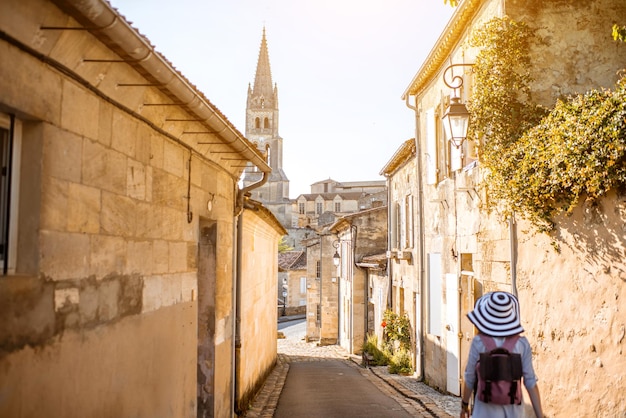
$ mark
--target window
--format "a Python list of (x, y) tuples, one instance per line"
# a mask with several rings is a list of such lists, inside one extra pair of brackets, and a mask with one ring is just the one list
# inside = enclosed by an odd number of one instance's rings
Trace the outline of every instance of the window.
[(260, 128), (260, 118), (256, 117), (258, 118), (255, 118), (255, 128), (258, 129)]
[(305, 214), (305, 203), (301, 202), (299, 204), (298, 202), (299, 214)]
[(442, 332), (442, 288), (441, 265), (441, 253), (432, 253), (428, 255), (428, 324), (429, 326), (428, 333), (437, 336), (441, 336)]
[(0, 175), (0, 264), (2, 268), (2, 274), (6, 275), (9, 271), (14, 272), (16, 260), (17, 222), (19, 195), (19, 164), (21, 152), (21, 123), (8, 115), (0, 113), (0, 162), (1, 166)]
[(341, 202), (336, 202), (334, 203), (335, 211), (336, 212), (341, 212)]
[(321, 215), (323, 211), (323, 202), (317, 202), (316, 205), (316, 214)]
[(399, 206), (397, 202), (393, 202), (391, 206), (391, 219), (389, 223), (390, 233), (390, 241), (391, 249), (398, 249), (399, 237), (398, 235), (399, 229), (398, 229), (400, 213), (399, 212)]
[(409, 195), (405, 196), (404, 209), (406, 220), (404, 224), (405, 228), (405, 231), (404, 238), (405, 236), (404, 245), (405, 248), (413, 248), (414, 242), (414, 227), (413, 204), (413, 198), (410, 193)]
[(306, 293), (306, 277), (300, 277), (300, 293), (302, 294)]
[(399, 222), (397, 226), (399, 233), (398, 249), (403, 249), (406, 245), (406, 232), (407, 228), (406, 223), (407, 225), (405, 201), (399, 201), (397, 203), (399, 215), (398, 220)]
[(270, 127), (269, 119), (267, 117), (265, 118), (264, 119), (264, 127), (265, 129), (269, 129)]
[(322, 261), (318, 260), (316, 262), (316, 278), (320, 278), (321, 276), (321, 262)]
[(436, 129), (435, 110), (431, 108), (425, 111), (426, 151), (425, 155), (426, 163), (426, 184), (436, 184), (438, 180), (438, 169), (437, 142)]
[(0, 256), (2, 261), (5, 262), (8, 249), (8, 244), (7, 235), (9, 224), (9, 212), (10, 190), (9, 184), (10, 180), (10, 158), (11, 154), (10, 145), (10, 123), (2, 123), (0, 126), (0, 162), (1, 166), (0, 189)]

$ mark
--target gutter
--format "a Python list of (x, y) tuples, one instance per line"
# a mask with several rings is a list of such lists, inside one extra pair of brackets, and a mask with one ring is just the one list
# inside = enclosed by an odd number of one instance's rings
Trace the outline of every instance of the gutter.
[(140, 73), (154, 80), (157, 87), (173, 99), (175, 103), (183, 107), (195, 116), (202, 122), (215, 134), (224, 139), (225, 143), (231, 147), (258, 168), (261, 172), (269, 174), (272, 170), (253, 144), (248, 142), (242, 134), (227, 120), (225, 116), (160, 55), (149, 42), (132, 27), (123, 17), (104, 0), (52, 0), (56, 5), (76, 19), (97, 38), (107, 38), (106, 45), (126, 60), (128, 64), (138, 69)]

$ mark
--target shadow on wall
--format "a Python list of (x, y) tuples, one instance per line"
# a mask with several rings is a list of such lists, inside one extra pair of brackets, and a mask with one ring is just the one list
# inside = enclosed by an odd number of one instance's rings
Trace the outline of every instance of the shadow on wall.
[(609, 274), (626, 282), (626, 264), (624, 263), (626, 252), (626, 193), (610, 192), (606, 197), (597, 201), (586, 201), (578, 206), (570, 216), (561, 216), (556, 219), (557, 228), (554, 238), (559, 246), (565, 245), (571, 248), (576, 253), (584, 254), (588, 272), (592, 274), (599, 273)]

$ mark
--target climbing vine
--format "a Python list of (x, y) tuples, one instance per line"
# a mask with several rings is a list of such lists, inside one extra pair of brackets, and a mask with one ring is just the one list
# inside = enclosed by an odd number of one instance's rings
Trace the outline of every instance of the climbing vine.
[(523, 212), (527, 218), (542, 230), (552, 230), (554, 216), (562, 213), (569, 214), (582, 199), (594, 200), (604, 195), (610, 190), (626, 186), (626, 77), (622, 77), (614, 90), (593, 90), (566, 100), (559, 100), (552, 112), (536, 126), (525, 133), (510, 149), (510, 155), (506, 159), (515, 164), (516, 169), (511, 172), (507, 188), (500, 193), (509, 203), (511, 209)]
[(469, 107), (472, 117), (471, 138), (479, 143), (481, 165), (486, 169), (485, 185), (489, 198), (490, 207), (496, 205), (506, 214), (516, 212), (532, 222), (540, 231), (552, 230), (554, 217), (561, 213), (570, 213), (582, 198), (594, 199), (603, 195), (610, 189), (626, 185), (626, 78), (622, 78), (614, 91), (596, 90), (565, 100), (559, 100), (551, 113), (532, 102), (530, 86), (532, 79), (528, 70), (531, 66), (529, 50), (532, 42), (541, 42), (527, 25), (504, 18), (494, 18), (476, 31), (471, 40), (471, 45), (481, 48), (474, 67), (474, 90)]

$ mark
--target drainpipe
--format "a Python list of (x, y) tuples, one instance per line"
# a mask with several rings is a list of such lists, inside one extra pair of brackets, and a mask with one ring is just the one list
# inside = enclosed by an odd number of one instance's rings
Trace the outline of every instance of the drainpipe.
[(508, 220), (509, 225), (510, 247), (511, 281), (512, 295), (513, 293), (516, 297), (518, 296), (517, 281), (517, 249), (518, 244), (517, 237), (517, 230), (516, 226), (515, 214), (513, 213)]
[[(392, 221), (392, 203), (391, 186), (390, 175), (385, 175), (386, 179), (387, 187), (387, 199), (388, 225), (387, 244), (388, 254), (392, 249), (391, 231), (396, 225), (391, 225)], [(387, 260), (386, 270), (388, 277), (388, 287), (389, 285), (387, 296), (387, 308), (391, 307), (392, 295), (392, 273), (391, 258), (387, 256)]]
[[(417, 203), (419, 216), (417, 218), (419, 226), (418, 225), (419, 267), (419, 279), (421, 286), (420, 311), (420, 322), (419, 373), (422, 380), (424, 376), (424, 365), (425, 355), (423, 347), (424, 341), (425, 318), (424, 297), (427, 287), (425, 281), (424, 250), (425, 243), (423, 209), (423, 185), (421, 152), (420, 139), (420, 124), (419, 109), (415, 106), (411, 105), (409, 101), (410, 97), (407, 93), (405, 97), (405, 103), (408, 108), (414, 111), (415, 115), (415, 127), (416, 163), (416, 174), (418, 185)], [(415, 98), (417, 104), (417, 95)]]

